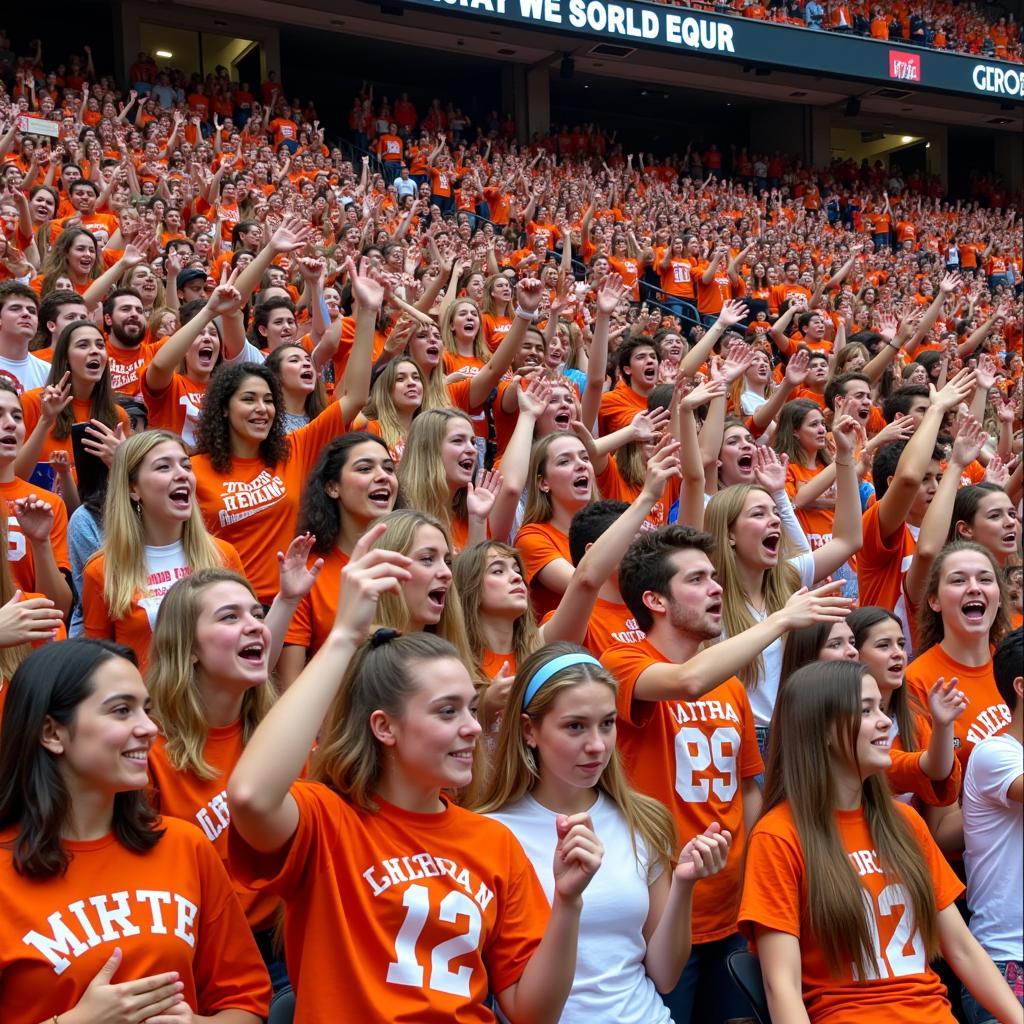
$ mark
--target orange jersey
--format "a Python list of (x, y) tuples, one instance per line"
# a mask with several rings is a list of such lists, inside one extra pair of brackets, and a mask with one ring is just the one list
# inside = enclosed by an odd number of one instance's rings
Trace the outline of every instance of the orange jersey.
[(165, 429), (177, 434), (190, 446), (195, 446), (204, 397), (207, 385), (194, 382), (183, 374), (175, 373), (169, 386), (161, 391), (155, 392), (149, 387), (144, 373), (141, 382), (142, 397), (148, 412), (148, 424), (150, 429)]
[(549, 523), (532, 523), (522, 527), (515, 538), (514, 544), (521, 554), (530, 588), (531, 603), (536, 617), (540, 622), (545, 614), (557, 608), (563, 595), (544, 587), (536, 577), (544, 567), (561, 558), (572, 565), (568, 536)]
[[(242, 725), (240, 721), (230, 726), (209, 728), (203, 750), (203, 759), (218, 773), (214, 779), (202, 779), (193, 772), (173, 767), (168, 757), (165, 736), (159, 736), (149, 755), (152, 803), (163, 815), (188, 821), (200, 828), (227, 870), (229, 812), (226, 795), (227, 780), (241, 756), (244, 746)], [(258, 932), (271, 927), (280, 904), (276, 897), (262, 893), (255, 893), (240, 884), (234, 884), (235, 892), (240, 902), (251, 930)]]
[[(84, 567), (82, 592), (83, 622), (85, 635), (89, 637), (111, 639), (134, 650), (139, 660), (140, 671), (145, 673), (148, 662), (148, 655), (160, 603), (173, 584), (190, 573), (188, 566), (182, 565), (173, 570), (160, 571), (150, 574), (145, 593), (138, 593), (132, 602), (127, 614), (116, 620), (110, 618), (104, 597), (105, 554), (102, 548)], [(230, 544), (218, 538), (213, 538), (225, 568), (244, 575), (244, 569), (237, 553)]]
[(627, 605), (598, 598), (589, 618), (584, 644), (596, 657), (600, 658), (604, 652), (616, 644), (632, 644), (642, 642), (647, 636), (639, 627)]
[[(34, 559), (31, 546), (21, 529), (14, 512), (14, 504), (17, 500), (35, 495), (45, 500), (48, 492), (40, 486), (33, 486), (16, 476), (12, 481), (0, 484), (0, 501), (6, 502), (6, 527), (9, 569), (14, 586), (26, 593), (36, 590)], [(53, 524), (50, 531), (50, 545), (58, 568), (71, 572), (67, 538), (68, 516), (64, 501), (49, 501), (53, 509)]]
[(943, 677), (947, 681), (956, 676), (958, 687), (968, 698), (967, 708), (953, 724), (955, 750), (962, 767), (966, 769), (968, 758), (975, 745), (985, 739), (1002, 733), (1010, 723), (1010, 711), (996, 688), (991, 660), (983, 666), (975, 667), (965, 666), (954, 660), (945, 652), (940, 644), (936, 644), (911, 662), (906, 671), (906, 684), (910, 695), (914, 696), (922, 707), (927, 708), (927, 694), (938, 678)]
[(663, 270), (659, 261), (657, 266), (661, 290), (669, 295), (685, 299), (692, 302), (695, 298), (693, 271), (693, 264), (689, 258), (673, 256), (670, 260), (667, 268)]
[[(264, 1017), (269, 1007), (270, 982), (225, 870), (209, 843), (194, 826), (172, 819), (164, 819), (159, 826), (167, 831), (152, 850), (134, 853), (120, 844), (112, 833), (97, 840), (62, 842), (72, 855), (66, 874), (43, 880), (29, 880), (16, 873), (7, 846), (0, 861), (0, 889), (4, 894), (4, 912), (0, 919), (0, 1018), (7, 1024), (38, 1024), (69, 1012), (78, 1002), (93, 979), (118, 946), (124, 956), (113, 981), (123, 982), (177, 970), (187, 1005), (201, 1015), (213, 1015), (224, 1009), (238, 1009)], [(16, 833), (9, 829), (0, 834), (0, 844), (10, 842)]]
[(746, 837), (740, 784), (764, 771), (757, 745), (754, 718), (743, 683), (733, 677), (694, 701), (645, 701), (634, 698), (637, 681), (646, 669), (666, 660), (648, 639), (636, 643), (614, 644), (599, 659), (617, 679), (618, 747), (632, 786), (663, 803), (672, 812), (681, 846), (716, 821), (734, 837), (725, 868), (716, 875), (695, 883), (692, 915), (692, 936), (695, 943), (714, 941), (733, 934), (737, 929), (743, 851)]
[[(634, 485), (625, 480), (620, 471), (614, 457), (608, 459), (607, 468), (596, 478), (597, 485), (603, 499), (623, 501), (630, 504), (639, 497), (643, 485)], [(656, 529), (667, 524), (669, 511), (679, 496), (679, 480), (673, 479), (666, 484), (658, 501), (654, 503), (646, 518), (642, 529)]]
[(628, 257), (609, 256), (608, 262), (613, 271), (621, 276), (625, 287), (634, 301), (639, 301), (639, 278), (642, 271), (642, 267), (638, 260)]
[(910, 639), (910, 622), (912, 618), (903, 587), (903, 579), (910, 566), (916, 547), (915, 537), (905, 524), (901, 524), (893, 537), (882, 540), (878, 513), (879, 506), (876, 502), (862, 515), (863, 543), (857, 555), (857, 574), (860, 606), (877, 605), (895, 611), (903, 623), (906, 637)]
[(307, 425), (287, 435), (288, 458), (270, 467), (260, 459), (232, 458), (230, 469), (223, 475), (212, 468), (209, 455), (201, 454), (194, 457), (192, 463), (197, 482), (197, 499), (210, 532), (232, 544), (237, 551), (248, 579), (262, 604), (270, 604), (278, 590), (279, 578), (276, 553), (285, 551), (293, 538), (299, 503), (306, 480), (322, 448), (335, 436), (345, 432), (341, 406), (336, 402)]
[(603, 436), (630, 425), (637, 412), (647, 412), (647, 399), (638, 393), (622, 379), (614, 388), (602, 395), (598, 416), (599, 434)]
[[(27, 391), (20, 396), (24, 418), (26, 437), (30, 437), (41, 417), (41, 396), (44, 388)], [(39, 458), (39, 464), (48, 464), (53, 452), (62, 451), (66, 453), (73, 466), (73, 451), (71, 434), (62, 439), (55, 438), (52, 427), (44, 439)], [(75, 423), (89, 423), (92, 418), (92, 399), (72, 399), (70, 405)], [(116, 406), (116, 415), (123, 428), (126, 436), (131, 434), (129, 417), (123, 408)]]
[(125, 349), (108, 339), (106, 343), (112, 390), (136, 398), (141, 396), (141, 378), (144, 367), (151, 361), (164, 342), (154, 343), (143, 342), (137, 348)]
[(346, 1020), (414, 1021), (418, 1024), (464, 1024), (496, 1020), (484, 1003), (489, 991), (499, 993), (519, 980), (543, 933), (549, 910), (543, 890), (518, 841), (506, 827), (448, 802), (439, 814), (410, 813), (375, 799), (381, 810), (374, 814), (357, 809), (323, 784), (299, 782), (290, 789), (300, 811), (296, 833), (281, 851), (268, 855), (252, 850), (233, 829), (228, 840), (232, 872), (254, 888), (278, 894), (286, 901), (285, 954), (297, 999), (294, 1024), (316, 1024), (337, 1019), (341, 1006)]
[(483, 328), (487, 345), (491, 352), (496, 350), (511, 328), (513, 319), (506, 316), (483, 313)]
[(349, 556), (334, 547), (324, 556), (324, 564), (311, 589), (299, 602), (292, 617), (284, 641), (285, 645), (298, 646), (307, 650), (310, 657), (317, 652), (326, 639), (334, 623), (340, 592), (340, 577), (342, 569), (348, 564)]
[[(841, 968), (838, 976), (832, 974), (808, 923), (807, 868), (800, 839), (788, 804), (783, 802), (764, 814), (753, 830), (749, 842), (740, 915), (743, 930), (752, 938), (755, 925), (796, 936), (800, 943), (803, 1000), (811, 1023), (846, 1024), (884, 1020), (889, 1024), (955, 1024), (942, 983), (928, 963), (920, 933), (913, 920), (909, 896), (901, 884), (885, 875), (862, 809), (834, 812), (840, 842), (862, 886), (865, 909), (870, 907), (869, 930), (876, 942), (874, 976), (855, 981), (852, 963)], [(913, 810), (898, 802), (894, 807), (908, 824), (931, 876), (938, 911), (944, 910), (965, 890), (947, 864), (920, 817)]]
[[(815, 508), (794, 508), (795, 513), (811, 547), (812, 551), (822, 547), (832, 539), (834, 513), (833, 509)], [(794, 499), (800, 487), (809, 482), (825, 468), (820, 465), (810, 468), (791, 461), (787, 467), (786, 489), (790, 498)]]
[(928, 806), (948, 806), (956, 801), (960, 793), (962, 774), (960, 762), (955, 757), (950, 775), (944, 780), (936, 781), (926, 776), (920, 765), (921, 760), (928, 747), (932, 731), (930, 723), (926, 716), (912, 711), (916, 750), (910, 751), (906, 750), (901, 736), (897, 733), (893, 738), (890, 754), (892, 763), (886, 774), (890, 787), (896, 796), (908, 795)]

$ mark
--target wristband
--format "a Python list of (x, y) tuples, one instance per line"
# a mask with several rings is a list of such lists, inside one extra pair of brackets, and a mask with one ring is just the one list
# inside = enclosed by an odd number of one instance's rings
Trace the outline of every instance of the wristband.
[(517, 305), (514, 312), (514, 316), (531, 322), (534, 320), (535, 314), (534, 312), (526, 311), (522, 307)]
[(848, 462), (842, 462), (835, 458), (834, 463), (837, 467), (850, 467), (854, 464), (852, 461)]
[(893, 342), (887, 341), (886, 345), (891, 348), (898, 352), (901, 350), (901, 346)]

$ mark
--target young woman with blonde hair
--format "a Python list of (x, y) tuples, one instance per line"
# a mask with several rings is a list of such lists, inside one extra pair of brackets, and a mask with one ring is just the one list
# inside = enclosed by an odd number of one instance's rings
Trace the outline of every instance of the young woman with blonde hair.
[(1000, 1022), (1021, 1024), (1024, 1012), (990, 959), (969, 932), (954, 902), (965, 889), (950, 869), (917, 813), (894, 800), (882, 774), (890, 767), (889, 720), (882, 711), (881, 691), (866, 665), (842, 660), (805, 666), (788, 679), (780, 693), (772, 733), (762, 815), (749, 839), (739, 922), (756, 946), (772, 1019), (792, 1024), (873, 1019), (879, 1015), (902, 1024), (954, 1024), (943, 984), (929, 964), (940, 953), (974, 995)]
[(484, 335), (488, 349), (494, 351), (504, 336), (508, 333), (514, 320), (513, 285), (508, 274), (498, 273), (488, 278), (484, 284), (484, 298), (482, 307)]
[(535, 615), (540, 617), (557, 607), (574, 571), (568, 541), (568, 532), (573, 515), (586, 504), (599, 499), (594, 469), (586, 444), (575, 434), (568, 431), (556, 431), (537, 440), (532, 447), (527, 478), (526, 504), (521, 527), (515, 538), (515, 545), (523, 556)]
[(372, 547), (400, 553), (410, 559), (409, 579), (401, 589), (382, 593), (378, 606), (378, 625), (391, 628), (403, 633), (430, 632), (445, 639), (457, 649), (467, 665), (474, 664), (467, 636), (462, 604), (451, 570), (453, 554), (449, 533), (437, 518), (416, 509), (400, 509), (381, 516), (377, 523), (384, 526), (383, 532)]
[(196, 482), (189, 453), (180, 437), (165, 430), (149, 430), (126, 440), (116, 450), (109, 475), (104, 511), (104, 545), (84, 567), (82, 601), (86, 636), (112, 639), (135, 650), (144, 672), (159, 606), (174, 582), (190, 572), (223, 567), (242, 574), (242, 565), (234, 546), (207, 533), (196, 499)]
[(511, 528), (518, 492), (513, 494), (511, 485), (505, 485), (500, 474), (488, 472), (477, 474), (477, 448), (473, 423), (465, 413), (453, 408), (424, 410), (412, 421), (398, 471), (403, 498), (409, 507), (427, 512), (443, 523), (452, 537), (456, 552), (490, 535), (507, 536)]
[(573, 643), (557, 642), (538, 649), (520, 667), (509, 695), (509, 712), (503, 719), (489, 779), (475, 809), (512, 828), (551, 898), (547, 867), (555, 853), (555, 822), (560, 815), (589, 814), (608, 856), (589, 890), (582, 917), (573, 987), (560, 1020), (567, 1023), (610, 1019), (638, 1024), (671, 1024), (670, 1012), (657, 994), (672, 991), (690, 954), (690, 907), (694, 881), (718, 872), (725, 864), (731, 837), (714, 825), (679, 851), (673, 821), (663, 804), (630, 788), (616, 752), (616, 680), (592, 655)]
[[(281, 637), (274, 638), (267, 616), (247, 581), (238, 573), (222, 568), (201, 569), (173, 584), (162, 602), (153, 634), (151, 663), (145, 680), (161, 732), (150, 754), (150, 770), (156, 804), (161, 813), (197, 823), (227, 867), (228, 850), (226, 782), (249, 739), (270, 708), (276, 696), (272, 673)], [(235, 889), (277, 988), (286, 980), (273, 949), (273, 930), (280, 902), (235, 883)], [(300, 591), (309, 583), (304, 550), (282, 573), (283, 587), (293, 583)]]
[(354, 422), (354, 429), (367, 431), (382, 438), (389, 449), (396, 464), (400, 461), (414, 419), (423, 407), (424, 389), (421, 371), (415, 360), (409, 356), (400, 356), (388, 362), (377, 375), (371, 387), (370, 399), (362, 413)]
[[(831, 540), (816, 550), (789, 558), (778, 508), (772, 494), (777, 488), (773, 479), (768, 487), (739, 483), (718, 492), (707, 505), (704, 524), (714, 543), (712, 559), (724, 590), (722, 612), (723, 637), (733, 637), (782, 608), (795, 592), (831, 575), (859, 549), (861, 542), (861, 511), (853, 450), (856, 424), (852, 417), (843, 416), (835, 424), (837, 479), (836, 519)], [(783, 644), (780, 638), (771, 644), (738, 675), (748, 690), (762, 752), (766, 747), (768, 730), (780, 681)], [(781, 477), (784, 471), (781, 462), (769, 471)]]
[[(327, 642), (271, 710), (246, 747), (227, 787), (232, 826), (230, 861), (233, 872), (255, 888), (282, 896), (285, 902), (285, 953), (296, 984), (295, 1024), (311, 1024), (336, 1017), (341, 1005), (353, 1019), (416, 1020), (419, 1024), (496, 1019), (485, 1003), (490, 992), (509, 1021), (557, 1020), (573, 981), (582, 893), (601, 864), (602, 849), (585, 814), (558, 817), (554, 891), (550, 914), (536, 875), (510, 831), (454, 804), (446, 794), (471, 784), (480, 725), (475, 716), (476, 690), (459, 652), (440, 637), (421, 632), (403, 636), (380, 629), (363, 641), (380, 617), (379, 601), (409, 585), (415, 559), (380, 546), (387, 527), (378, 523), (356, 545), (345, 569), (336, 619)], [(297, 782), (318, 739), (308, 778)], [(385, 860), (409, 867), (391, 876)]]

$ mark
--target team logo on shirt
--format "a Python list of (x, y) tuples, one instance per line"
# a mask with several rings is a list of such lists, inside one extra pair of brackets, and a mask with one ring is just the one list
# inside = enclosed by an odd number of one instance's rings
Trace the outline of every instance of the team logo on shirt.
[(222, 527), (248, 518), (274, 505), (285, 497), (285, 485), (281, 477), (269, 470), (264, 470), (252, 482), (234, 481), (225, 481), (221, 499), (223, 506), (217, 516)]
[(56, 911), (47, 917), (48, 933), (32, 930), (23, 936), (22, 943), (36, 949), (52, 964), (55, 975), (61, 975), (71, 964), (71, 958), (77, 959), (90, 949), (102, 943), (112, 943), (147, 932), (151, 934), (166, 935), (170, 932), (191, 948), (195, 947), (195, 925), (199, 906), (176, 892), (154, 889), (137, 889), (131, 894), (128, 890), (97, 895), (70, 903), (64, 911)]

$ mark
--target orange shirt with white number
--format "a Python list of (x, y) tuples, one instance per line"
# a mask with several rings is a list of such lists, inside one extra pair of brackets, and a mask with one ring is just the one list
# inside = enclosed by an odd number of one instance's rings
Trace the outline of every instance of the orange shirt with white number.
[(632, 786), (663, 803), (672, 812), (681, 846), (716, 821), (734, 837), (725, 869), (713, 876), (696, 882), (692, 913), (692, 938), (695, 943), (714, 941), (736, 933), (745, 835), (741, 783), (763, 772), (763, 763), (758, 750), (753, 713), (743, 684), (734, 676), (694, 701), (673, 700), (645, 701), (634, 696), (638, 679), (650, 666), (664, 664), (667, 660), (648, 638), (637, 643), (614, 644), (601, 655), (601, 663), (617, 678), (618, 748)]
[(229, 863), (233, 874), (254, 888), (279, 895), (285, 900), (285, 955), (297, 999), (294, 1024), (316, 1024), (339, 1019), (339, 1007), (344, 1007), (344, 1020), (414, 1021), (418, 1024), (489, 1024), (496, 1019), (485, 1003), (489, 992), (500, 992), (517, 982), (539, 943), (550, 912), (543, 890), (517, 839), (505, 827), (446, 801), (440, 813), (414, 813), (397, 808), (375, 797), (378, 813), (359, 810), (325, 785), (298, 781), (290, 790), (299, 810), (296, 833), (279, 852), (264, 855), (249, 847), (232, 828), (229, 839)]
[(0, 501), (6, 502), (6, 522), (9, 570), (15, 587), (27, 593), (36, 590), (34, 560), (31, 546), (22, 531), (14, 512), (14, 505), (17, 500), (35, 495), (49, 502), (53, 509), (53, 524), (50, 530), (50, 545), (57, 567), (71, 573), (67, 539), (68, 517), (66, 507), (62, 501), (56, 500), (42, 487), (34, 486), (16, 476), (12, 481), (0, 484)]
[[(838, 976), (832, 974), (808, 922), (807, 869), (803, 848), (788, 803), (781, 803), (766, 813), (754, 827), (749, 841), (740, 916), (742, 930), (752, 938), (755, 926), (795, 936), (800, 941), (802, 994), (811, 1024), (857, 1024), (884, 1020), (888, 1024), (955, 1024), (941, 981), (929, 964), (905, 887), (885, 873), (862, 809), (834, 812), (841, 846), (861, 884), (870, 932), (876, 942), (873, 977), (855, 981), (852, 963), (841, 967)], [(945, 861), (920, 817), (910, 808), (896, 802), (895, 807), (911, 831), (934, 886), (936, 909), (945, 910), (965, 889)]]

